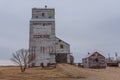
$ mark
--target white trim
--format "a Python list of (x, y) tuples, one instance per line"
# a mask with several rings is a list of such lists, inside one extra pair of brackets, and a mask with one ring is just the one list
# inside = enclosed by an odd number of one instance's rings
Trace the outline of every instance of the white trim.
[(55, 19), (50, 18), (52, 19), (41, 19), (37, 18), (39, 19), (32, 19), (29, 21), (55, 21)]

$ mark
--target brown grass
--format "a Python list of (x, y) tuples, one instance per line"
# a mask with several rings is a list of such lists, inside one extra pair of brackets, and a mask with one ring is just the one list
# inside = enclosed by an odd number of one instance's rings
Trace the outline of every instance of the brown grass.
[(63, 71), (58, 65), (57, 68), (49, 69), (51, 68), (44, 68), (46, 69), (38, 68), (30, 68), (28, 69), (23, 73), (20, 72), (19, 67), (0, 67), (0, 80), (59, 80), (57, 79), (67, 80), (69, 78), (69, 74), (65, 73), (65, 71)]
[(120, 78), (120, 68), (109, 68), (109, 67), (106, 69), (86, 69), (80, 68), (66, 64), (60, 64), (62, 65), (57, 65), (57, 68), (52, 69), (46, 68), (48, 69), (35, 68), (31, 68), (27, 69), (25, 73), (21, 73), (19, 69), (19, 67), (0, 67), (0, 80), (119, 80)]

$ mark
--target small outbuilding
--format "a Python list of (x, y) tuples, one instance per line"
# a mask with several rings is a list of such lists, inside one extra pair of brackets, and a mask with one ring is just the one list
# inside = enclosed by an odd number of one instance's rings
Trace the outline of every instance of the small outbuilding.
[(83, 68), (106, 68), (106, 61), (104, 56), (97, 52), (93, 52), (95, 53), (88, 54), (88, 56), (82, 59)]

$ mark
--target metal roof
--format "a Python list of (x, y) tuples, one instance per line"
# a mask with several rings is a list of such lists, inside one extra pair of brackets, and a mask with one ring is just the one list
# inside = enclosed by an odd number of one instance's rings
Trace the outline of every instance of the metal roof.
[(106, 56), (104, 56), (98, 52), (96, 50), (96, 52), (88, 54), (85, 58), (88, 58), (95, 54), (98, 54), (104, 57)]

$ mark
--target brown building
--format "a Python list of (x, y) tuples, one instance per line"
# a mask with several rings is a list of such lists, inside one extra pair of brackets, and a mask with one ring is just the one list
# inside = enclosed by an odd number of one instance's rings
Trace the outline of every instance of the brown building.
[(104, 56), (97, 52), (96, 52), (89, 54), (87, 57), (82, 59), (83, 67), (86, 68), (106, 68), (106, 61)]

